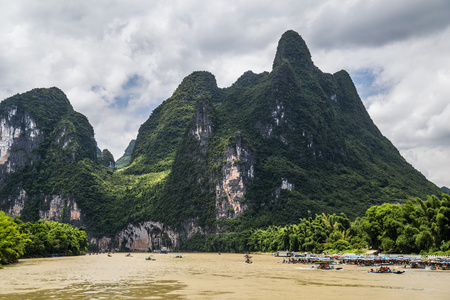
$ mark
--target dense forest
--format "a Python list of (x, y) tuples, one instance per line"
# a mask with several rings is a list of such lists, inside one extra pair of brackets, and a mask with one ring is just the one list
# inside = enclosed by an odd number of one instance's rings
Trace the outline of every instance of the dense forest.
[(71, 225), (52, 221), (45, 221), (41, 220), (35, 223), (23, 222), (18, 218), (13, 218), (1, 211), (0, 212), (0, 266), (6, 264), (17, 262), (20, 257), (45, 257), (53, 255), (79, 255), (87, 250), (87, 235), (83, 228), (78, 228)]
[(199, 235), (181, 245), (182, 249), (190, 250), (199, 249), (204, 251), (259, 252), (273, 252), (278, 250), (301, 251), (317, 253), (358, 252), (362, 253), (369, 249), (373, 249), (385, 253), (410, 253), (425, 254), (429, 253), (450, 255), (450, 198), (449, 194), (443, 194), (441, 200), (436, 196), (431, 196), (425, 201), (416, 197), (414, 201), (409, 200), (403, 205), (386, 203), (380, 206), (373, 206), (368, 209), (363, 217), (357, 218), (353, 223), (343, 214), (319, 214), (300, 219), (300, 223), (283, 226), (271, 226), (266, 229), (256, 229), (208, 236), (204, 237)]
[[(440, 199), (433, 195), (425, 201), (419, 198), (401, 205), (386, 203), (380, 206), (373, 206), (368, 209), (364, 216), (352, 222), (343, 214), (319, 214), (300, 219), (298, 224), (292, 224), (284, 226), (271, 226), (266, 229), (255, 229), (204, 236), (198, 235), (182, 243), (178, 250), (190, 250), (230, 252), (272, 252), (283, 250), (319, 253), (355, 252), (364, 254), (369, 248), (384, 253), (410, 253), (450, 255), (450, 196), (444, 193)], [(83, 228), (77, 228), (67, 224), (41, 220), (35, 223), (25, 223), (0, 211), (0, 265), (17, 262), (20, 257), (40, 257), (54, 255), (79, 255), (88, 249), (87, 236)]]

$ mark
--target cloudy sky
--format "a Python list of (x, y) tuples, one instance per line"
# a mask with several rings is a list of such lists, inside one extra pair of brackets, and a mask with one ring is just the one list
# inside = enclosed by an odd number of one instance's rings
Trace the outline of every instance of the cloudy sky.
[(438, 186), (450, 185), (450, 0), (314, 0), (204, 1), (196, 0), (160, 1), (128, 0), (120, 1), (0, 0), (0, 100), (37, 87), (58, 87), (65, 92), (75, 109), (87, 116), (95, 130), (96, 138), (100, 148), (108, 148), (118, 160), (131, 139), (136, 138), (139, 127), (149, 116), (155, 107), (170, 96), (184, 77), (197, 70), (207, 70), (214, 74), (220, 87), (230, 86), (246, 70), (258, 72), (270, 71), (279, 38), (288, 28), (297, 31), (305, 40), (311, 52), (314, 63), (324, 72), (332, 73), (344, 69), (350, 73), (365, 105), (376, 125), (393, 143), (410, 163)]

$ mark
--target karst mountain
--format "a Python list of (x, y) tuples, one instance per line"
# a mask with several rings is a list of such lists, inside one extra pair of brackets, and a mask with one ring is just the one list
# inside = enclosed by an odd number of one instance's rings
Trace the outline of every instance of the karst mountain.
[(352, 218), (363, 215), (367, 208), (377, 204), (402, 202), (410, 198), (442, 193), (439, 189), (406, 161), (388, 139), (379, 131), (367, 112), (348, 73), (343, 70), (332, 74), (324, 73), (315, 66), (305, 42), (297, 32), (287, 31), (280, 38), (271, 71), (257, 74), (247, 70), (231, 87), (219, 88), (213, 73), (197, 71), (184, 78), (172, 96), (159, 105), (140, 128), (135, 143), (130, 144), (118, 171), (108, 150), (98, 155), (92, 127), (84, 116), (74, 111), (67, 97), (58, 88), (36, 89), (8, 98), (0, 103), (0, 208), (27, 221), (35, 221), (42, 218), (82, 225), (87, 229), (92, 243), (101, 248), (113, 245), (133, 249), (154, 249), (163, 245), (176, 247), (181, 241), (194, 237), (298, 222), (299, 218), (321, 213), (343, 213)]

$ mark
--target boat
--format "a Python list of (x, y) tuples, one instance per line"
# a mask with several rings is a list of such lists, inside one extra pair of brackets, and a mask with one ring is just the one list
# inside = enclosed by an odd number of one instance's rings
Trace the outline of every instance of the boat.
[(321, 262), (323, 263), (318, 263), (317, 269), (322, 270), (342, 270), (342, 267), (338, 267), (336, 268), (332, 265), (329, 264), (331, 263), (325, 263)]
[(253, 257), (248, 254), (246, 254), (245, 256), (244, 254), (245, 262), (245, 263), (249, 264), (253, 263), (252, 262), (251, 258)]
[(388, 267), (381, 267), (378, 269), (371, 269), (368, 273), (385, 274), (402, 274), (406, 272), (404, 271), (396, 271), (392, 270)]

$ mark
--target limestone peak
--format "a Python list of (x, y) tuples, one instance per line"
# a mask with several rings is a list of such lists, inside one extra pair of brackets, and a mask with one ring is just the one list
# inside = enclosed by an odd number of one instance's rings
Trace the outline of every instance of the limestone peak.
[(296, 70), (299, 67), (305, 67), (309, 68), (313, 67), (313, 63), (311, 59), (311, 55), (309, 50), (305, 42), (301, 36), (296, 32), (292, 30), (287, 30), (281, 37), (279, 41), (275, 58), (273, 64), (273, 70), (280, 65), (285, 61), (289, 62)]

